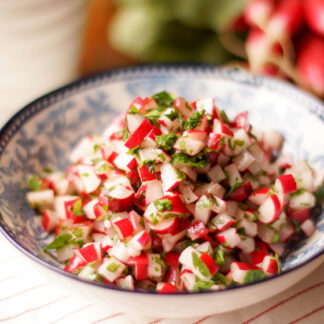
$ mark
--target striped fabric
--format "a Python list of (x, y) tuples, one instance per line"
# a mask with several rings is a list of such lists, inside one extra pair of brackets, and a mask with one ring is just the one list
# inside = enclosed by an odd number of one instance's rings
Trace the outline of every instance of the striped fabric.
[(126, 314), (109, 309), (96, 306), (88, 301), (68, 294), (33, 271), (32, 267), (0, 234), (0, 323), (11, 324), (57, 324), (93, 324), (97, 323), (120, 324), (134, 323), (139, 324), (209, 324), (213, 323), (232, 324), (263, 323), (261, 324), (284, 323), (317, 324), (324, 323), (324, 265), (317, 270), (299, 284), (283, 293), (265, 301), (241, 310), (220, 315), (193, 318), (180, 320), (165, 319), (135, 318)]

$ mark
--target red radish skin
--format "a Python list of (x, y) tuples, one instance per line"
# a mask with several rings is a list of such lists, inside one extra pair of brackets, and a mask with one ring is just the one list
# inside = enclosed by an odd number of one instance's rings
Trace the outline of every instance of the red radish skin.
[(65, 265), (64, 271), (68, 272), (73, 273), (80, 269), (81, 268), (86, 265), (86, 261), (80, 256), (76, 255), (74, 255), (71, 259), (68, 265), (66, 267)]
[(188, 231), (188, 235), (193, 241), (199, 238), (202, 238), (208, 234), (208, 230), (207, 229), (202, 221), (194, 221), (189, 227), (187, 231)]
[(125, 146), (130, 149), (131, 149), (141, 144), (145, 137), (151, 131), (154, 126), (150, 123), (148, 119), (144, 119), (144, 120), (131, 136), (129, 138), (125, 143)]
[(303, 12), (304, 18), (307, 24), (312, 30), (313, 32), (317, 33), (322, 36), (324, 36), (324, 0), (306, 0), (304, 1), (303, 2)]
[(280, 192), (286, 194), (288, 194), (293, 193), (297, 191), (297, 186), (294, 178), (291, 174), (287, 174), (287, 175), (278, 176), (275, 182), (275, 189)]
[(243, 16), (246, 23), (251, 27), (257, 27), (264, 26), (268, 22), (269, 18), (275, 7), (275, 1), (273, 0), (252, 0), (246, 5), (243, 12)]
[(276, 259), (274, 257), (266, 255), (264, 259), (262, 265), (262, 270), (268, 274), (274, 275), (274, 274), (278, 273), (278, 263)]
[(180, 254), (175, 252), (167, 252), (164, 261), (167, 265), (172, 266), (173, 266), (177, 267), (179, 264), (179, 258)]
[(279, 216), (282, 210), (282, 207), (279, 199), (277, 195), (272, 195), (267, 198), (262, 204), (259, 209), (259, 221), (262, 223), (267, 224), (275, 221)]
[(143, 252), (140, 256), (134, 257), (129, 258), (128, 263), (129, 265), (134, 266), (134, 271), (136, 281), (137, 280), (146, 280), (148, 276), (148, 265), (149, 261), (146, 253)]
[(202, 253), (200, 257), (200, 260), (204, 262), (208, 268), (211, 275), (212, 276), (217, 272), (218, 268), (218, 266), (212, 257), (207, 253)]
[(116, 221), (113, 221), (113, 225), (119, 235), (120, 239), (123, 240), (128, 237), (132, 235), (134, 231), (132, 224), (128, 218), (124, 218)]
[(159, 293), (170, 293), (177, 292), (177, 288), (172, 284), (168, 282), (164, 283), (160, 282), (162, 283), (158, 283), (156, 291)]
[(301, 48), (297, 56), (296, 68), (300, 76), (307, 86), (311, 87), (322, 96), (324, 93), (324, 62), (323, 58), (324, 48), (324, 39), (321, 37), (313, 35), (309, 35), (303, 39), (303, 43)]

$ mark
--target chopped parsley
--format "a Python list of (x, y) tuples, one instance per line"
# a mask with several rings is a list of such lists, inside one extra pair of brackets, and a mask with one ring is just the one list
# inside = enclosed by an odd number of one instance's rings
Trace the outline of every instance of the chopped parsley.
[(73, 207), (73, 211), (72, 211), (75, 216), (79, 217), (84, 215), (82, 207), (82, 201), (83, 200), (79, 199), (74, 203)]
[(162, 267), (166, 267), (166, 265), (164, 261), (158, 257), (155, 257), (154, 259), (156, 263), (162, 266)]
[(277, 263), (278, 271), (278, 273), (281, 273), (281, 262), (279, 258), (279, 255), (276, 253), (274, 257)]
[(123, 142), (127, 142), (126, 141), (129, 137), (129, 132), (127, 127), (125, 127), (122, 131), (122, 138)]
[(225, 260), (223, 250), (218, 246), (215, 251), (214, 253), (214, 257), (215, 261), (218, 265), (220, 265), (224, 264)]
[(162, 92), (157, 93), (154, 95), (152, 97), (159, 106), (164, 107), (168, 107), (172, 106), (173, 102), (174, 101), (172, 96), (167, 92), (166, 91), (162, 91)]
[(213, 206), (213, 202), (205, 195), (201, 196), (201, 197), (197, 203), (197, 206), (202, 209), (209, 208), (211, 208)]
[(28, 183), (28, 184), (33, 191), (39, 191), (41, 187), (42, 181), (40, 178), (35, 175), (33, 175), (29, 178)]
[(222, 274), (218, 272), (216, 272), (212, 278), (212, 279), (215, 283), (216, 284), (230, 285), (231, 281)]
[(197, 277), (194, 285), (193, 290), (193, 291), (198, 292), (196, 291), (204, 290), (208, 290), (215, 284), (214, 282), (210, 280), (206, 281), (201, 280), (198, 278)]
[(75, 239), (71, 234), (67, 233), (60, 233), (60, 234), (55, 237), (55, 238), (50, 244), (43, 248), (43, 251), (52, 250), (57, 250), (64, 247), (68, 245), (75, 244), (83, 244), (83, 242), (84, 241)]
[(93, 150), (95, 154), (99, 149), (100, 147), (100, 145), (96, 143), (95, 145), (94, 143)]
[(81, 176), (84, 177), (88, 177), (91, 175), (89, 173), (85, 172), (86, 173), (82, 173)]
[(292, 197), (301, 195), (302, 194), (306, 192), (306, 190), (302, 188), (300, 189), (299, 189), (295, 192), (290, 194)]
[(140, 113), (140, 112), (134, 105), (132, 106), (131, 106), (128, 112), (128, 114), (133, 114)]
[(225, 111), (223, 110), (220, 111), (220, 116), (225, 123), (230, 123), (230, 121)]
[(179, 163), (190, 166), (200, 168), (204, 168), (208, 163), (209, 162), (207, 154), (203, 153), (199, 153), (198, 155), (194, 156), (188, 156), (187, 154), (183, 153), (174, 153), (172, 156), (172, 164), (176, 164)]
[(205, 263), (201, 260), (200, 259), (197, 253), (193, 252), (192, 255), (192, 259), (194, 267), (199, 270), (199, 271), (202, 275), (206, 277), (210, 277), (211, 275), (209, 269)]
[(157, 120), (162, 114), (165, 109), (163, 108), (156, 108), (158, 109), (153, 109), (149, 111), (149, 112), (145, 114), (145, 116), (152, 124), (157, 125)]
[(154, 173), (155, 172), (155, 168), (154, 166), (156, 161), (154, 160), (147, 160), (143, 161), (141, 165), (143, 166), (146, 165), (151, 173)]
[(173, 121), (177, 118), (179, 117), (178, 112), (174, 109), (175, 110), (171, 110), (166, 114), (165, 115), (169, 120)]
[(319, 206), (323, 203), (324, 199), (324, 180), (321, 185), (319, 185), (314, 194), (316, 199), (316, 205), (320, 205)]
[(53, 173), (53, 170), (49, 168), (43, 168), (43, 172), (48, 173), (48, 174)]
[(138, 146), (140, 145), (136, 146), (128, 151), (127, 154), (134, 155), (136, 155), (137, 154), (140, 147)]
[(191, 130), (195, 128), (199, 125), (200, 125), (202, 119), (205, 113), (205, 111), (203, 110), (200, 112), (194, 112), (187, 120), (183, 121), (182, 121), (184, 129), (189, 130)]
[(163, 134), (159, 136), (155, 136), (156, 141), (158, 148), (159, 148), (165, 151), (169, 151), (173, 150), (173, 146), (177, 139), (177, 137), (175, 134), (169, 133), (167, 134)]
[(236, 181), (235, 183), (226, 194), (225, 197), (226, 198), (227, 198), (237, 189), (244, 183), (242, 182), (240, 182)]
[(107, 266), (107, 270), (111, 272), (115, 272), (120, 268), (120, 264), (119, 264), (112, 262)]
[(166, 210), (171, 210), (172, 206), (172, 204), (171, 200), (167, 199), (159, 199), (154, 201), (154, 204), (158, 211), (162, 212)]

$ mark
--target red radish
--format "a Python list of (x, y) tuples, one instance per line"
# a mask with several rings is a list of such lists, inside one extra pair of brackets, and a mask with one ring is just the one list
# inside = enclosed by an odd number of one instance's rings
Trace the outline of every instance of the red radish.
[(139, 127), (143, 122), (145, 119), (145, 117), (143, 115), (139, 114), (128, 114), (126, 115), (127, 123), (127, 127), (130, 134), (133, 134)]
[(237, 225), (237, 229), (243, 228), (245, 231), (246, 235), (253, 237), (257, 235), (257, 231), (258, 231), (256, 223), (247, 219), (243, 218), (244, 219), (241, 219), (238, 226)]
[(135, 157), (126, 153), (120, 153), (114, 160), (114, 164), (118, 169), (126, 171), (130, 171), (136, 168), (137, 164), (136, 159)]
[(170, 164), (166, 163), (167, 164), (163, 164), (160, 170), (161, 172), (161, 178), (163, 186), (163, 189), (165, 193), (171, 191), (177, 187), (181, 182), (182, 180), (179, 176), (175, 168)]
[(116, 280), (116, 279), (120, 277), (125, 268), (125, 265), (113, 257), (108, 258), (104, 258), (102, 265), (98, 268), (98, 273), (110, 282), (112, 282)]
[(195, 240), (199, 238), (202, 238), (208, 234), (208, 230), (207, 229), (202, 221), (194, 221), (189, 227), (187, 231), (188, 235), (189, 236), (191, 240)]
[(144, 119), (144, 120), (140, 125), (129, 138), (125, 143), (125, 146), (130, 149), (134, 148), (137, 146), (141, 144), (144, 139), (152, 129), (154, 126), (150, 123), (148, 119)]
[(194, 111), (193, 107), (184, 99), (180, 97), (179, 97), (174, 101), (173, 105), (178, 111), (179, 113), (185, 117), (189, 117), (191, 116), (193, 111)]
[(290, 198), (289, 203), (290, 208), (296, 211), (302, 210), (306, 208), (310, 208), (314, 207), (315, 203), (315, 197), (313, 194), (306, 191)]
[(163, 263), (161, 259), (160, 260), (160, 255), (155, 253), (147, 253), (148, 263), (148, 277), (151, 278), (160, 278), (162, 275), (162, 265)]
[(238, 262), (232, 262), (231, 265), (231, 271), (232, 277), (234, 281), (239, 283), (243, 283), (244, 280), (246, 275), (249, 270), (259, 270), (263, 271), (258, 267), (246, 263)]
[(160, 282), (157, 284), (156, 291), (159, 293), (172, 293), (177, 292), (177, 288), (172, 284), (168, 282)]
[(164, 220), (155, 225), (153, 224), (149, 224), (150, 229), (159, 234), (164, 234), (172, 232), (172, 230), (176, 229), (177, 227), (178, 218), (176, 217), (172, 217)]
[(303, 221), (301, 225), (301, 228), (308, 237), (312, 235), (315, 231), (315, 226), (313, 220), (309, 219), (308, 219), (304, 221)]
[(181, 183), (179, 186), (179, 191), (181, 194), (185, 202), (185, 203), (189, 204), (195, 202), (199, 197), (194, 193), (193, 188), (190, 184), (186, 183)]
[(143, 165), (138, 168), (139, 173), (142, 183), (148, 182), (150, 181), (157, 180), (157, 177), (154, 171), (151, 170), (148, 165)]
[(250, 252), (250, 256), (252, 264), (257, 265), (263, 264), (262, 263), (263, 261), (266, 256), (267, 256), (268, 252), (265, 243), (261, 242), (262, 241), (257, 241), (256, 244), (256, 249), (251, 254)]
[(267, 33), (277, 40), (283, 40), (288, 37), (293, 35), (297, 32), (301, 25), (303, 20), (302, 13), (302, 0), (281, 0), (278, 4), (276, 8), (271, 16), (269, 21), (266, 27)]
[(167, 271), (164, 276), (163, 281), (168, 282), (172, 284), (177, 287), (180, 287), (180, 272), (178, 266), (174, 266), (173, 265), (169, 266)]
[(129, 244), (130, 244), (130, 246), (138, 250), (145, 250), (150, 248), (151, 247), (151, 243), (152, 241), (150, 236), (148, 232), (146, 231), (142, 231), (138, 233), (133, 237), (132, 238)]
[(205, 142), (208, 136), (208, 133), (206, 131), (192, 130), (187, 130), (189, 131), (185, 131), (183, 134), (184, 137), (188, 137), (194, 140)]
[(279, 199), (277, 195), (273, 195), (271, 196), (270, 196), (263, 202), (259, 208), (259, 221), (265, 224), (267, 224), (275, 221), (279, 216), (282, 210), (282, 207)]
[(128, 213), (128, 217), (132, 225), (132, 227), (135, 233), (137, 233), (143, 230), (144, 229), (142, 224), (142, 219), (141, 217), (136, 211), (132, 210)]
[(123, 240), (128, 237), (132, 235), (134, 231), (132, 224), (128, 218), (124, 218), (122, 219), (114, 220), (112, 223), (114, 228), (121, 240)]
[(129, 275), (124, 278), (119, 278), (117, 281), (118, 285), (123, 289), (134, 290), (134, 280), (132, 276), (130, 275)]
[[(286, 242), (294, 233), (294, 229), (292, 225), (288, 222), (280, 229), (279, 234), (281, 243), (282, 242)], [(275, 243), (277, 242), (273, 242), (271, 243)]]
[(273, 274), (271, 275), (278, 273), (278, 263), (276, 259), (274, 257), (267, 255), (263, 260), (262, 267), (263, 271), (268, 274)]
[(84, 259), (77, 255), (74, 255), (70, 260), (70, 261), (66, 267), (65, 265), (64, 271), (68, 272), (73, 273), (79, 270), (86, 265), (86, 263)]
[(42, 208), (46, 207), (50, 207), (53, 205), (54, 201), (54, 191), (49, 189), (47, 190), (28, 192), (26, 197), (28, 202), (30, 205), (35, 207), (37, 206)]
[(243, 182), (242, 181), (242, 179), (240, 173), (237, 168), (237, 167), (234, 163), (230, 163), (232, 164), (228, 164), (224, 169), (226, 173), (227, 172), (228, 177), (227, 178), (228, 181), (230, 186), (233, 187), (235, 184)]
[(264, 26), (268, 22), (269, 18), (275, 7), (275, 1), (273, 0), (255, 0), (248, 2), (244, 9), (243, 14), (244, 19), (249, 26), (254, 27), (259, 27)]
[(214, 165), (207, 173), (207, 174), (211, 181), (216, 182), (220, 182), (226, 178), (225, 174), (222, 169), (219, 165)]
[(288, 216), (297, 220), (302, 223), (304, 221), (310, 218), (310, 210), (308, 209), (302, 209), (304, 210), (294, 211), (290, 211), (288, 215)]
[(259, 189), (255, 191), (250, 195), (248, 199), (252, 202), (258, 205), (261, 205), (268, 197), (269, 196), (270, 188), (265, 187), (260, 189)]
[(252, 154), (247, 151), (244, 151), (233, 159), (233, 161), (237, 166), (238, 170), (241, 172), (246, 170), (251, 164), (255, 162), (255, 159)]
[(213, 204), (210, 198), (209, 199), (206, 195), (202, 195), (199, 200), (196, 202), (194, 212), (194, 217), (197, 221), (201, 221), (205, 224), (207, 224), (211, 215), (212, 211), (212, 209), (211, 208)]
[(100, 233), (93, 233), (92, 236), (94, 240), (94, 242), (100, 243), (102, 247), (102, 250), (106, 252), (111, 248), (112, 248), (114, 244), (113, 239), (114, 237), (106, 234)]
[(236, 221), (235, 219), (234, 219), (225, 212), (221, 213), (211, 219), (209, 226), (209, 231), (214, 232), (216, 231), (219, 232), (223, 231), (227, 229), (237, 222)]
[(65, 196), (59, 196), (55, 197), (55, 202), (54, 207), (55, 205), (55, 210), (59, 219), (73, 219), (74, 217), (73, 212), (73, 208), (76, 202), (80, 200), (80, 198), (75, 196), (63, 195)]
[(99, 199), (99, 204), (103, 206), (108, 206), (108, 209), (115, 212), (120, 212), (129, 210), (134, 204), (135, 200), (135, 196), (133, 191), (124, 187), (120, 185), (116, 185), (115, 187), (111, 188), (111, 190), (110, 191), (105, 189), (101, 192)]
[(202, 112), (204, 109), (205, 114), (209, 114), (212, 117), (214, 117), (216, 113), (215, 108), (215, 102), (214, 98), (206, 98), (204, 99), (200, 99), (196, 100), (196, 109), (198, 112)]
[(265, 132), (264, 130), (263, 145), (263, 146), (265, 150), (280, 150), (281, 147), (283, 142), (283, 136), (278, 131), (272, 130), (266, 130)]
[(313, 35), (309, 35), (308, 37), (303, 40), (302, 47), (299, 52), (297, 56), (296, 68), (300, 76), (305, 83), (319, 93), (323, 95), (324, 91), (324, 62), (322, 53), (324, 52), (324, 42), (323, 37)]
[(250, 181), (247, 181), (235, 190), (230, 194), (229, 198), (235, 201), (241, 202), (249, 197), (249, 196), (252, 191), (252, 186)]
[(94, 199), (83, 206), (83, 210), (85, 213), (87, 218), (92, 220), (97, 218), (101, 216), (104, 211), (100, 209), (99, 201), (98, 199)]
[(223, 138), (224, 139), (223, 135), (219, 133), (210, 133), (208, 138), (207, 145), (210, 148), (216, 150), (220, 150), (222, 147), (224, 142)]
[(221, 121), (217, 119), (214, 119), (213, 128), (213, 133), (215, 133), (228, 136), (232, 136), (234, 135), (232, 131), (231, 131), (227, 125)]
[(306, 0), (308, 1), (303, 1), (303, 10), (304, 18), (307, 24), (314, 32), (320, 34), (318, 35), (324, 36), (324, 1), (322, 0)]
[(258, 224), (258, 237), (264, 242), (268, 244), (277, 243), (279, 240), (278, 233), (277, 233), (271, 228), (263, 224), (259, 223)]
[(45, 210), (42, 215), (42, 225), (45, 231), (48, 232), (52, 231), (57, 225), (58, 219), (58, 218), (55, 212), (51, 210)]
[(187, 154), (191, 156), (197, 155), (205, 146), (205, 143), (202, 141), (193, 139), (192, 137), (180, 137), (176, 142), (173, 147), (177, 150)]
[(128, 110), (130, 110), (133, 106), (142, 113), (145, 113), (146, 111), (147, 110), (157, 108), (158, 106), (154, 100), (154, 99), (147, 97), (143, 99), (142, 97), (136, 97), (131, 103)]
[(164, 261), (167, 265), (171, 266), (175, 266), (177, 267), (179, 263), (179, 257), (180, 255), (178, 253), (174, 252), (167, 252)]
[(241, 240), (235, 229), (236, 228), (230, 228), (226, 230), (215, 235), (216, 240), (221, 244), (227, 244), (230, 248), (234, 248)]
[(284, 175), (277, 177), (275, 184), (275, 190), (276, 190), (285, 194), (297, 192), (297, 186), (294, 177), (290, 174), (286, 174), (288, 175)]
[(82, 248), (78, 249), (75, 250), (75, 254), (81, 257), (87, 264), (96, 261), (101, 261), (102, 259), (102, 248), (100, 243), (91, 243), (84, 245)]
[(241, 239), (237, 246), (241, 249), (244, 254), (247, 255), (255, 250), (255, 241), (253, 238), (246, 236), (241, 235), (240, 237)]

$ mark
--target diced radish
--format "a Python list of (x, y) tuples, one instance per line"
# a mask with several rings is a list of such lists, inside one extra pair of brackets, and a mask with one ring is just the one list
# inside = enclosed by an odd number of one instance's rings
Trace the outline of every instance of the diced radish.
[(114, 165), (118, 168), (125, 171), (129, 171), (134, 169), (135, 167), (136, 169), (137, 163), (135, 157), (129, 154), (125, 153), (120, 153), (114, 160)]
[(258, 205), (260, 205), (268, 198), (270, 190), (270, 188), (265, 187), (260, 189), (259, 189), (255, 191), (249, 196), (249, 200), (254, 203)]
[(208, 139), (207, 142), (207, 146), (211, 149), (219, 151), (223, 146), (224, 142), (224, 138), (225, 139), (222, 134), (218, 133), (209, 133)]
[(79, 192), (91, 193), (92, 192), (96, 190), (99, 186), (101, 182), (101, 180), (96, 174), (93, 166), (85, 165), (79, 164), (81, 165), (78, 165), (74, 166), (75, 170), (72, 176), (72, 180), (75, 186)]
[(168, 252), (170, 253), (166, 253), (166, 255), (164, 259), (164, 261), (167, 265), (172, 266), (178, 266), (179, 262), (179, 255), (180, 257), (179, 253), (173, 252)]
[[(279, 233), (280, 241), (282, 242), (286, 242), (294, 233), (294, 229), (292, 225), (288, 222), (284, 224), (284, 226), (280, 229)], [(273, 242), (271, 243), (275, 243), (277, 242)]]
[(240, 202), (248, 198), (253, 189), (252, 188), (251, 181), (247, 180), (249, 181), (247, 181), (232, 192), (229, 196), (230, 199)]
[(180, 114), (181, 115), (185, 117), (189, 117), (191, 116), (193, 111), (193, 107), (184, 99), (180, 97), (179, 97), (174, 101), (173, 106), (176, 108)]
[(300, 227), (301, 227), (301, 228), (308, 237), (312, 235), (315, 231), (315, 226), (313, 220), (309, 219), (308, 219), (304, 221), (303, 222)]
[(159, 254), (149, 253), (147, 253), (148, 263), (148, 277), (151, 278), (160, 278), (162, 275), (162, 267), (161, 265), (162, 261)]
[(157, 285), (156, 290), (157, 292), (162, 293), (170, 293), (177, 292), (177, 288), (175, 286), (168, 282), (159, 282)]
[(87, 218), (92, 220), (97, 218), (101, 216), (101, 212), (99, 208), (99, 200), (97, 199), (93, 199), (93, 200), (89, 202), (85, 205), (83, 206), (83, 210), (85, 213)]
[(47, 189), (48, 190), (36, 191), (31, 191), (27, 193), (27, 200), (31, 206), (36, 207), (43, 208), (50, 207), (53, 205), (54, 201), (54, 194), (53, 190)]
[(246, 22), (252, 27), (258, 27), (263, 26), (267, 23), (270, 16), (274, 9), (275, 5), (275, 1), (273, 0), (253, 0), (248, 3), (245, 7), (243, 12), (243, 16)]
[(140, 125), (129, 138), (125, 143), (125, 146), (130, 149), (131, 149), (141, 144), (144, 139), (152, 129), (154, 126), (150, 123), (148, 119), (144, 119), (144, 120)]
[(318, 35), (324, 36), (324, 19), (323, 21), (324, 13), (324, 1), (322, 0), (309, 0), (301, 2), (303, 3), (303, 15), (305, 20), (307, 24), (314, 32), (320, 34)]
[(242, 218), (237, 227), (237, 229), (244, 228), (246, 235), (253, 237), (257, 235), (257, 230), (258, 232), (257, 225), (255, 222)]
[(274, 150), (279, 150), (282, 145), (283, 140), (283, 136), (277, 131), (273, 130), (268, 130), (264, 132), (264, 136), (263, 143), (265, 150), (269, 149)]
[(270, 196), (260, 205), (259, 210), (259, 221), (265, 224), (267, 224), (273, 222), (278, 219), (279, 216), (282, 210), (282, 207), (279, 199), (277, 195), (274, 195)]
[(190, 137), (180, 137), (176, 142), (173, 147), (177, 150), (187, 154), (191, 156), (197, 155), (205, 146), (205, 143), (202, 141), (193, 139)]
[(232, 225), (236, 223), (236, 220), (234, 219), (225, 212), (223, 212), (212, 218), (209, 225), (209, 231), (215, 231), (220, 232), (225, 230), (232, 226)]
[(182, 181), (175, 169), (171, 164), (165, 163), (167, 164), (163, 164), (160, 170), (161, 172), (161, 177), (163, 188), (163, 189), (165, 193), (171, 191), (177, 187), (180, 183)]
[(59, 196), (55, 197), (55, 203), (54, 201), (55, 210), (59, 219), (63, 219), (72, 218), (73, 214), (71, 210), (76, 202), (80, 199), (79, 197), (75, 196), (63, 195), (65, 196)]
[(236, 165), (239, 171), (245, 171), (254, 161), (255, 163), (255, 159), (252, 154), (247, 151), (244, 151), (239, 155), (234, 158), (233, 161)]
[(128, 218), (121, 218), (123, 219), (118, 219), (113, 221), (112, 223), (114, 228), (121, 240), (123, 240), (128, 237), (132, 235), (134, 231), (132, 224)]
[(128, 217), (132, 225), (134, 232), (137, 233), (143, 230), (144, 229), (142, 224), (142, 219), (141, 217), (136, 211), (132, 210), (128, 213)]
[(228, 165), (223, 169), (228, 173), (228, 180), (229, 184), (231, 187), (238, 183), (242, 182), (242, 179), (240, 173), (237, 168), (237, 166), (233, 163)]
[(102, 265), (98, 268), (98, 273), (106, 279), (111, 282), (115, 281), (116, 279), (120, 277), (123, 272), (125, 268), (125, 265), (115, 258), (113, 257), (109, 257), (111, 258), (104, 258)]
[(290, 197), (289, 204), (289, 205), (292, 209), (297, 211), (302, 210), (306, 208), (310, 208), (314, 207), (315, 203), (315, 197), (313, 194), (306, 191), (294, 196)]
[(200, 99), (196, 100), (196, 108), (198, 112), (202, 112), (203, 111), (207, 114), (208, 114), (212, 117), (216, 116), (215, 115), (215, 102), (214, 98), (203, 98), (205, 99)]
[(263, 271), (267, 273), (272, 275), (278, 273), (278, 263), (276, 259), (274, 257), (267, 255), (264, 259), (262, 265), (262, 267)]
[(265, 257), (267, 256), (268, 252), (265, 243), (264, 243), (260, 241), (256, 242), (256, 249), (250, 255), (251, 260), (252, 264), (257, 265), (261, 265)]
[(207, 173), (207, 174), (211, 181), (216, 182), (220, 182), (226, 178), (225, 174), (222, 169), (219, 165), (214, 165)]
[(128, 114), (126, 115), (127, 123), (127, 127), (130, 134), (132, 134), (138, 129), (145, 119), (145, 118), (143, 115), (139, 114)]
[(226, 230), (215, 235), (216, 240), (221, 244), (226, 244), (231, 248), (233, 248), (238, 245), (239, 242), (241, 241), (240, 236), (239, 236), (234, 228), (230, 228)]
[(42, 225), (45, 231), (48, 232), (52, 231), (56, 226), (58, 221), (58, 219), (57, 215), (54, 211), (50, 210), (44, 210), (43, 214), (42, 215)]
[(157, 177), (154, 170), (151, 170), (148, 165), (143, 165), (138, 168), (139, 173), (142, 183), (148, 182), (151, 181), (157, 180)]
[(179, 191), (182, 195), (183, 199), (184, 199), (185, 203), (189, 204), (194, 202), (200, 198), (195, 194), (191, 185), (187, 183), (181, 183), (179, 186)]
[(78, 249), (75, 250), (75, 254), (81, 257), (87, 264), (96, 261), (101, 261), (102, 257), (102, 251), (101, 244), (99, 243), (91, 243), (84, 245), (82, 248)]
[(211, 209), (213, 202), (205, 195), (204, 195), (200, 197), (200, 199), (196, 202), (195, 207), (195, 211), (194, 216), (196, 220), (201, 221), (205, 224), (208, 222), (211, 215), (212, 209)]
[(64, 271), (72, 273), (77, 272), (78, 270), (86, 265), (86, 263), (84, 260), (84, 259), (77, 255), (74, 255), (70, 260), (70, 261), (66, 267), (65, 265)]
[(206, 253), (202, 253), (200, 256), (200, 260), (204, 262), (208, 268), (211, 275), (212, 276), (217, 272), (218, 268), (218, 266), (214, 260), (210, 255)]
[(295, 211), (289, 211), (289, 212), (288, 216), (297, 220), (302, 223), (305, 220), (310, 218), (310, 210), (308, 209), (301, 209), (303, 210)]
[(138, 233), (133, 237), (132, 238), (129, 244), (129, 245), (135, 249), (140, 250), (138, 251), (149, 249), (151, 246), (151, 238), (148, 232), (146, 231), (142, 231)]
[(264, 224), (258, 223), (258, 237), (264, 242), (268, 244), (277, 243), (279, 240), (278, 234), (272, 229)]
[(70, 244), (56, 250), (57, 258), (58, 261), (61, 262), (65, 262), (71, 259), (75, 254), (74, 250), (80, 246), (77, 244)]
[[(117, 185), (110, 190), (103, 190), (99, 199), (99, 203), (102, 205), (107, 205), (109, 210), (116, 212), (120, 212), (129, 210), (134, 204), (135, 200), (135, 196), (133, 191), (124, 187), (120, 185)], [(110, 197), (105, 199), (104, 201), (104, 196)]]
[(124, 278), (121, 278), (117, 279), (117, 282), (120, 288), (121, 287), (123, 289), (134, 290), (134, 280), (132, 276), (130, 275), (129, 275)]
[(241, 239), (239, 243), (237, 245), (243, 252), (244, 254), (248, 254), (254, 251), (255, 249), (255, 241), (254, 239), (250, 237), (244, 236), (241, 235), (240, 237)]
[(260, 268), (256, 267), (256, 266), (245, 263), (239, 262), (232, 262), (231, 265), (231, 274), (234, 281), (238, 283), (243, 283), (244, 279), (246, 275), (249, 270), (260, 270)]
[(149, 224), (150, 229), (159, 234), (164, 234), (172, 232), (177, 226), (178, 218), (176, 217), (172, 217), (164, 220), (163, 220), (157, 224)]
[(202, 221), (194, 221), (189, 227), (187, 231), (188, 235), (189, 236), (191, 240), (195, 240), (199, 238), (202, 238), (208, 234), (208, 230), (207, 229)]
[(247, 111), (243, 111), (237, 115), (236, 116), (233, 121), (231, 125), (235, 128), (241, 128), (247, 132), (250, 130), (250, 125), (248, 119), (248, 113)]

